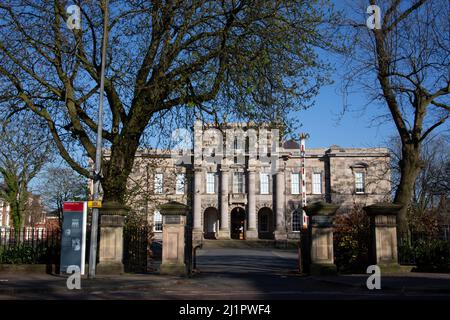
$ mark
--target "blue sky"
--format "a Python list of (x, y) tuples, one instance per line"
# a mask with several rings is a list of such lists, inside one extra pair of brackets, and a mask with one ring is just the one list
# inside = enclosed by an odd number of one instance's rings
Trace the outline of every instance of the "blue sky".
[[(315, 106), (307, 110), (296, 113), (303, 125), (299, 131), (309, 133), (310, 137), (307, 142), (307, 147), (326, 147), (335, 144), (345, 147), (370, 147), (385, 146), (388, 138), (396, 134), (396, 129), (392, 122), (384, 123), (380, 125), (375, 125), (372, 120), (377, 116), (388, 111), (386, 105), (374, 104), (367, 105), (369, 99), (365, 92), (349, 93), (345, 99), (350, 108), (343, 113), (344, 98), (341, 92), (341, 76), (345, 71), (346, 64), (343, 58), (337, 55), (331, 55), (326, 52), (321, 52), (324, 58), (328, 60), (336, 69), (333, 76), (334, 84), (321, 88), (319, 95), (315, 98)], [(360, 6), (348, 1), (336, 0), (332, 0), (337, 10), (344, 10), (345, 14), (360, 16), (357, 11), (349, 12), (352, 8), (357, 10)]]
[[(385, 146), (388, 138), (396, 133), (395, 127), (390, 123), (384, 123), (380, 125), (371, 124), (374, 117), (380, 114), (380, 105), (376, 104), (368, 105), (363, 112), (361, 109), (368, 103), (368, 98), (363, 92), (348, 95), (346, 99), (352, 106), (349, 111), (343, 112), (344, 99), (343, 95), (339, 92), (341, 82), (338, 75), (336, 75), (334, 84), (322, 88), (319, 94), (315, 100), (315, 106), (307, 110), (302, 111), (297, 114), (303, 126), (299, 131), (309, 133), (310, 137), (307, 142), (307, 147), (326, 147), (335, 144), (345, 147), (370, 147)], [(339, 62), (338, 57), (335, 62)]]

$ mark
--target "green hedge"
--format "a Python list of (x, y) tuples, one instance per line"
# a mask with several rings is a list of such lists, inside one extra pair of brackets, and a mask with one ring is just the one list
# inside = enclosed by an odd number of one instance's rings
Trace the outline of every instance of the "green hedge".
[(416, 264), (418, 271), (437, 272), (446, 272), (450, 271), (450, 251), (449, 244), (445, 241), (430, 239), (421, 239), (416, 242), (413, 248), (414, 255)]
[(335, 219), (334, 238), (334, 248), (335, 262), (340, 273), (365, 273), (368, 264), (369, 228), (369, 222), (368, 217), (363, 211), (361, 207), (355, 205), (350, 211), (344, 214), (338, 214)]
[(59, 263), (60, 251), (58, 247), (49, 247), (41, 245), (34, 245), (23, 244), (9, 247), (0, 247), (0, 264), (50, 264)]

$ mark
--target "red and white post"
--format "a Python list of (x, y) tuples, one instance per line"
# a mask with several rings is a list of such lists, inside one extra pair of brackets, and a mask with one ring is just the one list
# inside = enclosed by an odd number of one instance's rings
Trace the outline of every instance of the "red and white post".
[[(305, 145), (305, 141), (308, 135), (304, 133), (303, 132), (300, 136), (300, 143), (301, 165), (301, 186), (302, 204), (302, 208), (304, 208), (307, 204), (306, 183), (306, 175), (305, 164), (306, 156)], [(302, 214), (303, 228), (307, 229), (308, 223), (308, 218), (304, 210), (302, 210)]]

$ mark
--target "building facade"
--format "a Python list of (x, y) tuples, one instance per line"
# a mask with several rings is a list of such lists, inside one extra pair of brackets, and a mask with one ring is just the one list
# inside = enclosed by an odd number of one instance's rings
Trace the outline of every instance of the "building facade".
[[(46, 222), (46, 212), (42, 203), (41, 196), (30, 193), (28, 195), (28, 201), (26, 204), (23, 214), (23, 227), (28, 228), (37, 228), (44, 229)], [(13, 220), (11, 214), (11, 205), (4, 199), (0, 198), (0, 230), (8, 230), (13, 227)], [(0, 184), (0, 188), (4, 188), (6, 187)]]
[(9, 204), (5, 201), (1, 199), (0, 200), (0, 228), (3, 227), (9, 227), (10, 223), (10, 208)]
[[(0, 197), (0, 231), (5, 228), (9, 228), (10, 225), (12, 221), (11, 222), (10, 213), (11, 209), (9, 203)], [(4, 191), (6, 187), (2, 184), (0, 184), (0, 191)]]
[(141, 150), (137, 155), (134, 169), (129, 180), (130, 202), (133, 209), (147, 216), (154, 229), (156, 238), (161, 238), (162, 217), (158, 209), (159, 205), (169, 201), (181, 202), (192, 207), (193, 239), (298, 239), (301, 229), (306, 226), (307, 220), (302, 208), (305, 203), (323, 201), (341, 204), (341, 213), (355, 204), (366, 205), (390, 199), (390, 188), (389, 151), (384, 148), (344, 148), (337, 146), (301, 150), (301, 145), (292, 140), (282, 143), (278, 141), (278, 131), (265, 127), (254, 127), (243, 124), (233, 124), (217, 128), (197, 122), (194, 127), (193, 146), (184, 143), (182, 148), (174, 150)]

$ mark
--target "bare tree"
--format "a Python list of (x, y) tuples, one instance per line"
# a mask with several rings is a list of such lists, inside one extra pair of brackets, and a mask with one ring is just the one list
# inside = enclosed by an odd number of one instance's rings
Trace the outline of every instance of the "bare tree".
[(400, 235), (406, 234), (408, 230), (406, 215), (409, 204), (412, 198), (416, 180), (424, 164), (420, 156), (422, 147), (427, 138), (447, 121), (450, 115), (449, 95), (450, 91), (449, 55), (450, 51), (449, 42), (448, 5), (447, 1), (416, 0), (412, 1), (389, 0), (381, 1), (369, 0), (363, 2), (360, 13), (364, 15), (368, 5), (378, 5), (381, 9), (381, 28), (371, 30), (364, 23), (367, 16), (363, 16), (358, 23), (350, 17), (352, 49), (349, 63), (351, 67), (346, 79), (351, 84), (355, 84), (355, 79), (370, 96), (371, 100), (386, 105), (389, 113), (381, 115), (381, 119), (394, 122), (401, 142), (401, 156), (399, 160), (400, 180), (395, 195), (394, 202), (403, 204), (398, 220)]
[[(182, 0), (163, 1), (111, 0), (105, 93), (108, 107), (103, 137), (112, 155), (103, 163), (101, 180), (105, 200), (125, 201), (126, 183), (133, 166), (134, 156), (143, 136), (150, 131), (153, 138), (157, 137), (170, 119), (185, 119), (190, 123), (196, 117), (209, 117), (214, 120), (226, 114), (240, 119), (250, 118), (270, 121), (281, 118), (293, 110), (299, 110), (309, 106), (319, 87), (326, 82), (327, 73), (314, 48), (328, 48), (330, 43), (323, 27), (328, 13), (325, 0), (319, 4), (306, 0), (283, 0), (271, 1), (249, 0), (215, 1), (211, 0), (186, 1)], [(37, 117), (45, 120), (61, 155), (74, 170), (88, 178), (91, 173), (79, 158), (81, 149), (91, 159), (95, 158), (94, 134), (97, 128), (97, 94), (100, 82), (100, 57), (105, 1), (75, 1), (81, 8), (81, 30), (67, 28), (66, 0), (41, 0), (37, 1), (5, 0), (0, 5), (1, 24), (0, 55), (2, 62), (0, 69), (0, 106), (15, 112), (23, 109), (32, 110)], [(21, 107), (11, 110), (11, 101)]]
[[(422, 211), (439, 208), (441, 204), (442, 200), (450, 197), (450, 141), (448, 136), (442, 135), (426, 139), (421, 150), (421, 158), (423, 162), (422, 168), (416, 179), (412, 195), (411, 202), (412, 207), (417, 210)], [(392, 172), (394, 184), (394, 188), (398, 188), (400, 182), (401, 170), (397, 162), (401, 157), (401, 143), (400, 138), (396, 136), (391, 138), (389, 143), (393, 162), (392, 165)]]
[(22, 117), (5, 123), (0, 123), (0, 182), (4, 184), (4, 188), (0, 188), (0, 196), (10, 204), (12, 221), (15, 230), (19, 230), (24, 224), (24, 216), (29, 200), (29, 192), (28, 187), (30, 182), (39, 172), (44, 164), (51, 155), (51, 146), (44, 130), (34, 123)]
[(44, 223), (46, 216), (46, 212), (39, 195), (35, 195), (30, 193), (25, 207), (24, 224), (25, 227), (35, 227), (39, 224)]
[(88, 188), (88, 184), (85, 177), (81, 176), (69, 167), (52, 165), (54, 166), (47, 167), (42, 178), (42, 182), (39, 187), (39, 191), (46, 207), (50, 210), (55, 211), (57, 215), (60, 227), (62, 226), (63, 205), (65, 201), (85, 201), (88, 197), (89, 192)]

